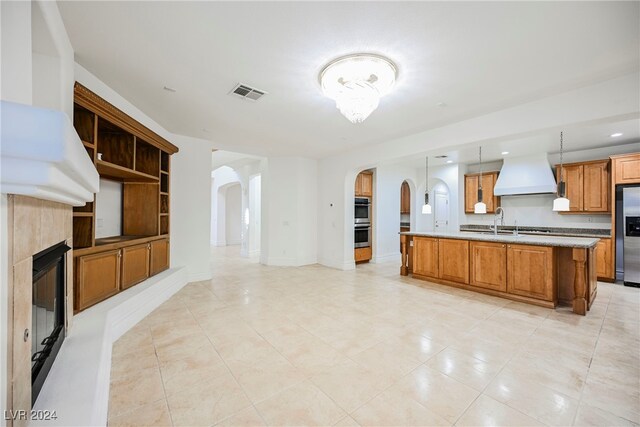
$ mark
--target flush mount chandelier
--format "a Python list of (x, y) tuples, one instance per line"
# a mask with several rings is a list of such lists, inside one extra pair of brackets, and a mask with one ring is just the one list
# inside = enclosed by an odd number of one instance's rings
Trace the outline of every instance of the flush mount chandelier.
[(395, 84), (397, 72), (395, 65), (388, 59), (377, 55), (369, 54), (355, 54), (336, 59), (323, 68), (319, 76), (320, 82), (324, 95), (336, 101), (336, 106), (345, 117), (353, 123), (361, 123), (377, 108), (381, 97), (389, 93)]

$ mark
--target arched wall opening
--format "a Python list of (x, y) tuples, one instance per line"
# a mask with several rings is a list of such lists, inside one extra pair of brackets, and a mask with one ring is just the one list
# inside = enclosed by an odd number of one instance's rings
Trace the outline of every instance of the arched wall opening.
[(224, 200), (224, 228), (225, 242), (226, 246), (240, 245), (242, 241), (243, 211), (242, 206), (242, 188), (240, 183), (233, 183), (219, 190), (224, 192), (223, 198)]

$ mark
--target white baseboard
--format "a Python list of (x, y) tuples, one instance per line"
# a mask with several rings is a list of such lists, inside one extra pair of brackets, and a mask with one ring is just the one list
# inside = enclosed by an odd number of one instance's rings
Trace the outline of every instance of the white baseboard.
[(339, 259), (329, 259), (323, 258), (325, 259), (318, 259), (318, 263), (324, 266), (337, 269), (346, 271), (355, 269), (355, 263), (354, 259), (347, 261)]
[(62, 345), (34, 406), (34, 410), (56, 410), (57, 420), (32, 422), (29, 425), (63, 426), (103, 426), (107, 423), (112, 343), (188, 283), (186, 268), (182, 267), (167, 270), (82, 312), (74, 317), (72, 327)]
[(308, 265), (317, 263), (317, 259), (314, 257), (301, 258), (285, 257), (268, 257), (264, 263), (270, 266), (292, 266), (294, 267)]
[(379, 263), (396, 262), (399, 264), (401, 263), (401, 254), (399, 253), (392, 253), (394, 254), (390, 254), (379, 256), (373, 257), (371, 261), (371, 262), (375, 263)]
[(209, 271), (207, 271), (196, 273), (190, 273), (188, 277), (188, 282), (195, 282), (209, 280), (212, 278), (212, 273), (210, 269)]

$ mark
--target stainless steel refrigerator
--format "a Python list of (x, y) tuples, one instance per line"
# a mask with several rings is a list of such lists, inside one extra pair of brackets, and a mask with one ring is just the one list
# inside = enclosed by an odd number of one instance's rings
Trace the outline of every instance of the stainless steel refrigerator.
[(640, 186), (635, 187), (623, 187), (623, 225), (624, 229), (623, 240), (623, 258), (624, 284), (628, 286), (633, 286), (640, 287)]

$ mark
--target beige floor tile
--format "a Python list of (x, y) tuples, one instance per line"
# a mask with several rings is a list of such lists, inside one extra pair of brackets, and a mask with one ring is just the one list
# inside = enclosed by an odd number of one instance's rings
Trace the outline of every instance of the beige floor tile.
[(447, 348), (430, 359), (425, 364), (430, 367), (459, 381), (481, 392), (492, 380), (502, 368), (502, 364), (483, 361), (475, 358), (470, 355), (455, 350), (451, 348)]
[(165, 392), (167, 396), (181, 391), (186, 388), (206, 379), (213, 379), (217, 377), (229, 374), (229, 370), (213, 347), (209, 345), (201, 348), (196, 352), (180, 359), (173, 360), (166, 362), (161, 365), (161, 371)]
[(256, 405), (257, 409), (269, 426), (324, 426), (334, 424), (347, 414), (339, 407), (325, 394), (310, 381), (305, 381), (285, 390), (278, 394)]
[(180, 392), (167, 397), (172, 420), (175, 426), (211, 426), (251, 406), (251, 403), (241, 388), (230, 374), (211, 379), (206, 379)]
[(352, 417), (348, 416), (346, 416), (333, 425), (336, 427), (360, 427), (360, 423), (359, 425)]
[(248, 367), (244, 370), (238, 373), (233, 372), (237, 380), (251, 400), (255, 404), (283, 391), (285, 389), (301, 382), (305, 380), (307, 376), (304, 372), (298, 369), (285, 360), (283, 360), (275, 363), (257, 364)]
[(164, 399), (164, 392), (159, 369), (156, 367), (136, 371), (125, 377), (119, 378), (111, 382), (109, 398), (109, 419), (138, 407)]
[(144, 405), (136, 408), (131, 411), (109, 419), (108, 424), (109, 427), (161, 427), (172, 426), (172, 423), (166, 400), (162, 400)]
[(349, 413), (353, 411), (393, 384), (394, 378), (379, 372), (371, 371), (352, 361), (349, 361), (311, 377), (311, 380), (330, 397), (342, 408)]
[(234, 427), (257, 427), (266, 426), (266, 424), (261, 416), (257, 411), (254, 406), (251, 406), (226, 419), (215, 425), (217, 426)]
[(578, 409), (574, 424), (576, 426), (617, 426), (634, 427), (639, 424), (634, 423), (627, 419), (615, 415), (611, 413), (589, 405), (584, 403), (581, 403)]
[(547, 425), (563, 426), (572, 424), (578, 405), (578, 400), (531, 381), (526, 378), (504, 370), (485, 390), (485, 394)]
[(480, 395), (458, 420), (455, 426), (467, 426), (471, 427), (484, 426), (488, 427), (499, 426), (511, 426), (515, 427), (530, 426), (544, 426), (544, 424), (516, 410), (485, 395)]
[(447, 426), (451, 424), (448, 421), (404, 394), (396, 392), (387, 391), (379, 395), (367, 403), (351, 414), (355, 421), (362, 426)]
[[(148, 423), (164, 423), (162, 404), (166, 399), (177, 425), (261, 425), (265, 422), (250, 402), (275, 402), (280, 395), (302, 402), (311, 389), (308, 380), (347, 414), (329, 422), (315, 416), (318, 405), (298, 404), (304, 411), (282, 410), (274, 412), (284, 423), (305, 417), (328, 424), (351, 425), (447, 424), (456, 421), (461, 425), (531, 425), (535, 424), (622, 425), (640, 421), (640, 292), (617, 285), (600, 282), (598, 296), (588, 316), (575, 316), (568, 307), (548, 309), (399, 276), (396, 263), (360, 265), (354, 271), (339, 271), (315, 265), (294, 268), (272, 267), (239, 257), (238, 248), (213, 248), (212, 253), (213, 280), (190, 283), (114, 343), (112, 354), (111, 423), (144, 423), (132, 415), (136, 408), (157, 408)], [(308, 390), (293, 396), (298, 387)]]
[(480, 394), (480, 392), (470, 387), (463, 384), (456, 380), (426, 366), (423, 365), (402, 378), (397, 384), (393, 386), (390, 390), (396, 389), (400, 392), (409, 396), (416, 401), (448, 421), (453, 424), (459, 417)]

